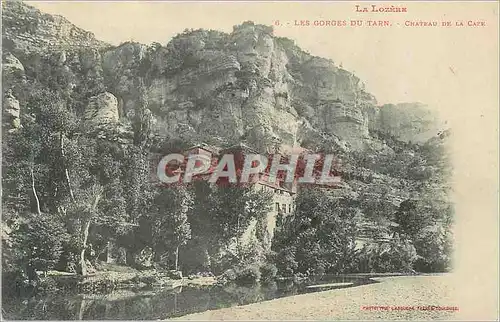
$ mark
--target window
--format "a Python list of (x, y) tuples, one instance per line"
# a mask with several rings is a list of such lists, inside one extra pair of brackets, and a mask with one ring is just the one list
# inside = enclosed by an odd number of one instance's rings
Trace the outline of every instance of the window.
[(281, 227), (283, 223), (283, 216), (282, 214), (278, 214), (277, 216), (276, 225), (277, 227)]
[(283, 204), (283, 212), (287, 213), (286, 212), (286, 204)]
[(289, 204), (288, 207), (288, 211), (290, 214), (291, 210), (291, 204)]
[(281, 210), (279, 208), (279, 204), (278, 201), (275, 205), (276, 210), (275, 208), (276, 212), (277, 211)]

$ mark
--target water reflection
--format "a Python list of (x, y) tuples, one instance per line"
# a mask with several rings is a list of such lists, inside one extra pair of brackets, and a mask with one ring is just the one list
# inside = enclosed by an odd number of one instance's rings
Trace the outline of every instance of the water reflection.
[(233, 284), (221, 286), (179, 287), (173, 290), (144, 290), (140, 291), (122, 290), (105, 295), (75, 295), (65, 294), (53, 296), (38, 296), (27, 299), (4, 299), (4, 318), (11, 319), (76, 320), (101, 320), (105, 319), (122, 320), (148, 320), (161, 319), (221, 308), (242, 305), (309, 292), (314, 292), (340, 288), (335, 286), (315, 288), (307, 288), (308, 285), (327, 283), (338, 283), (353, 282), (350, 287), (374, 282), (365, 278), (333, 277), (322, 277), (300, 282), (294, 281), (280, 281), (264, 285), (259, 284), (244, 286)]

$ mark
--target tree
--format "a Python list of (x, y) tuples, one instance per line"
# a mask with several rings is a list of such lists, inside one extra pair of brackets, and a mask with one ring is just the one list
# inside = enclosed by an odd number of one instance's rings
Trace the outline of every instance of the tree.
[[(45, 64), (41, 57), (36, 65), (26, 65), (27, 80), (30, 90), (19, 95), (23, 108), (21, 118), (22, 127), (14, 134), (4, 137), (2, 149), (3, 185), (3, 209), (10, 219), (9, 223), (14, 224), (31, 213), (44, 218), (44, 223), (52, 222), (57, 227), (61, 226), (70, 238), (64, 239), (62, 232), (54, 235), (54, 244), (61, 235), (60, 245), (68, 259), (78, 257), (79, 273), (86, 274), (90, 245), (102, 244), (125, 235), (134, 226), (129, 223), (135, 221), (151, 198), (142, 198), (148, 194), (139, 192), (146, 184), (144, 179), (147, 175), (147, 153), (141, 141), (136, 151), (109, 141), (106, 136), (102, 140), (86, 130), (85, 125), (77, 115), (83, 113), (88, 97), (103, 91), (101, 70), (92, 68), (82, 70), (72, 65), (72, 70), (65, 68), (51, 68), (52, 64)], [(82, 79), (91, 80), (79, 84), (73, 72), (81, 73)], [(87, 54), (81, 51), (67, 54), (71, 56)], [(38, 237), (34, 234), (28, 234), (34, 244)], [(45, 218), (46, 214), (51, 214), (51, 218)], [(140, 128), (145, 131), (147, 139), (147, 128)], [(71, 88), (75, 81), (77, 88)], [(142, 102), (141, 109), (147, 106)], [(126, 199), (131, 195), (130, 202)], [(137, 175), (129, 176), (132, 172)]]
[[(91, 229), (101, 234), (101, 240), (105, 239), (104, 244), (108, 241), (126, 234), (132, 227), (126, 211), (127, 206), (123, 193), (122, 173), (123, 169), (123, 156), (122, 149), (117, 145), (105, 140), (88, 137), (81, 137), (68, 147), (68, 166), (70, 170), (71, 183), (74, 193), (74, 197), (71, 201), (67, 211), (72, 227), (79, 227), (73, 232), (78, 235), (81, 273), (85, 274), (87, 270), (86, 263), (86, 253), (88, 249)], [(94, 241), (98, 240), (98, 236), (94, 236)]]
[(151, 111), (147, 108), (148, 104), (147, 95), (143, 79), (139, 77), (137, 86), (138, 96), (138, 102), (135, 103), (132, 123), (132, 128), (134, 137), (133, 141), (135, 145), (139, 146), (143, 146), (147, 144), (150, 137), (151, 131), (151, 122), (152, 116)]
[(363, 273), (386, 272), (402, 272), (407, 273), (412, 271), (413, 265), (418, 256), (415, 248), (411, 241), (407, 238), (401, 238), (398, 236), (390, 240), (373, 242), (366, 245), (357, 253), (357, 265), (356, 270)]
[(430, 226), (429, 226), (422, 230), (419, 236), (415, 241), (415, 247), (418, 253), (418, 257), (415, 263), (415, 269), (424, 272), (444, 272), (449, 271), (452, 260), (451, 256), (453, 243), (452, 242), (452, 235), (450, 229), (445, 225), (440, 223)]
[(406, 200), (401, 203), (397, 212), (396, 213), (395, 220), (398, 225), (397, 230), (400, 234), (405, 236), (413, 240), (417, 237), (421, 230), (428, 225), (430, 219), (427, 212), (421, 212), (422, 208), (419, 208), (420, 205), (417, 200)]
[(414, 198), (403, 201), (396, 213), (395, 220), (399, 225), (395, 232), (410, 239), (415, 246), (418, 258), (415, 264), (417, 269), (423, 271), (446, 271), (449, 267), (451, 261), (452, 241), (451, 226), (453, 222), (454, 211), (449, 195), (449, 179), (451, 172), (447, 151), (445, 147), (445, 138), (450, 134), (446, 132), (438, 137), (432, 138), (420, 147), (418, 151), (424, 161), (415, 169), (410, 166), (410, 173), (427, 173), (427, 176), (419, 176), (415, 183)]
[(212, 223), (217, 240), (213, 240), (219, 248), (222, 246), (227, 247), (235, 239), (237, 246), (237, 256), (239, 256), (240, 250), (239, 239), (250, 223), (252, 219), (258, 219), (266, 215), (271, 208), (271, 200), (270, 195), (255, 191), (252, 186), (241, 186), (229, 185), (220, 185), (214, 188), (209, 201), (208, 210), (213, 221)]
[(193, 202), (191, 192), (185, 186), (180, 185), (173, 187), (160, 187), (155, 200), (155, 208), (151, 216), (152, 226), (152, 240), (157, 259), (159, 259), (165, 253), (174, 253), (174, 268), (178, 271), (179, 263), (179, 248), (187, 243), (191, 236), (191, 229), (188, 220), (188, 213), (192, 210)]
[(294, 273), (311, 274), (336, 273), (343, 272), (349, 269), (354, 257), (354, 240), (356, 229), (354, 219), (355, 209), (349, 200), (336, 198), (331, 191), (315, 188), (303, 189), (298, 195), (294, 217), (284, 221), (284, 226), (276, 233), (272, 248), (277, 252), (277, 265), (280, 272), (289, 275)]
[(184, 261), (188, 263), (191, 269), (209, 269), (213, 272), (223, 271), (247, 258), (251, 253), (245, 251), (240, 242), (240, 237), (247, 229), (252, 220), (263, 221), (271, 207), (271, 195), (255, 191), (251, 186), (223, 185), (212, 185), (202, 180), (195, 180), (190, 186), (194, 200), (193, 208), (188, 217), (192, 232), (192, 237), (189, 243), (188, 252), (184, 256)]
[(35, 271), (38, 270), (46, 271), (54, 267), (58, 261), (61, 254), (63, 245), (69, 238), (69, 236), (62, 222), (57, 217), (44, 213), (38, 214), (29, 214), (20, 221), (10, 235), (12, 239), (13, 246), (16, 250), (18, 263), (27, 275), (29, 280), (35, 280), (37, 276)]

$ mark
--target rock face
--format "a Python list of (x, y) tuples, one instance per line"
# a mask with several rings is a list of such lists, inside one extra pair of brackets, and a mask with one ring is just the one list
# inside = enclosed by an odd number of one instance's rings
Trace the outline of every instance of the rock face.
[(188, 31), (175, 37), (166, 47), (155, 45), (147, 47), (136, 43), (127, 43), (103, 53), (103, 68), (105, 73), (112, 76), (114, 89), (125, 115), (137, 103), (135, 78), (145, 77), (149, 105), (152, 111), (158, 117), (157, 130), (165, 134), (174, 134), (185, 137), (208, 136), (230, 143), (246, 141), (260, 150), (268, 150), (277, 144), (297, 146), (307, 139), (314, 141), (317, 136), (332, 135), (346, 141), (352, 148), (359, 149), (363, 147), (362, 141), (368, 137), (368, 119), (365, 109), (376, 104), (376, 100), (362, 89), (359, 79), (351, 73), (336, 66), (332, 61), (307, 54), (289, 40), (274, 37), (271, 27), (246, 22), (239, 26), (235, 26), (231, 34), (204, 30)]
[(11, 91), (8, 91), (5, 96), (3, 103), (3, 123), (4, 129), (10, 131), (14, 131), (21, 126), (20, 119), (20, 105), (18, 100), (13, 96)]
[[(430, 118), (413, 105), (377, 107), (376, 99), (364, 90), (364, 86), (358, 77), (327, 59), (313, 56), (303, 51), (290, 40), (274, 36), (272, 27), (246, 22), (233, 28), (229, 34), (211, 30), (187, 30), (173, 38), (166, 46), (155, 43), (149, 46), (133, 42), (127, 42), (115, 48), (97, 40), (92, 34), (74, 26), (62, 17), (48, 15), (19, 2), (3, 2), (4, 31), (3, 35), (6, 51), (4, 70), (22, 72), (24, 68), (22, 57), (27, 57), (26, 52), (38, 51), (49, 55), (53, 65), (62, 70), (71, 81), (68, 88), (81, 88), (97, 82), (102, 85), (88, 99), (87, 108), (83, 110), (85, 120), (95, 118), (94, 123), (123, 121), (127, 124), (141, 100), (146, 100), (148, 108), (155, 120), (154, 131), (161, 137), (177, 137), (188, 139), (210, 138), (220, 144), (245, 142), (261, 151), (271, 151), (281, 146), (301, 146), (314, 144), (326, 140), (350, 150), (362, 150), (373, 144), (369, 130), (383, 131), (408, 141), (422, 129), (411, 130), (413, 125), (425, 125)], [(146, 98), (140, 96), (145, 92)]]
[(23, 87), (26, 80), (26, 76), (25, 69), (23, 65), (18, 58), (9, 52), (4, 52), (2, 62), (2, 86), (4, 93), (9, 90), (11, 90), (17, 86)]
[(378, 130), (391, 135), (402, 141), (424, 142), (437, 134), (443, 127), (436, 116), (432, 113), (426, 105), (419, 103), (394, 104), (383, 105), (377, 112), (371, 121), (371, 127)]
[(24, 73), (24, 67), (19, 60), (15, 56), (10, 53), (6, 53), (3, 60), (3, 67), (5, 71), (12, 72), (17, 72)]
[(112, 93), (106, 92), (92, 97), (89, 100), (89, 104), (85, 111), (85, 120), (89, 122), (94, 125), (99, 125), (104, 124), (115, 123), (119, 121), (118, 108), (118, 102), (116, 97)]
[(55, 16), (43, 13), (38, 10), (19, 1), (2, 1), (2, 17), (4, 41), (3, 46), (8, 48), (13, 46), (18, 50), (30, 51), (51, 50), (63, 48), (94, 47), (101, 47), (107, 45), (103, 42), (96, 40), (93, 34), (75, 26), (62, 16)]

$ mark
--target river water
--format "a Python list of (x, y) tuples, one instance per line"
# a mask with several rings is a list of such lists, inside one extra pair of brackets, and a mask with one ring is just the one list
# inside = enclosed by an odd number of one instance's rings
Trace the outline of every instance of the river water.
[(353, 277), (324, 276), (300, 282), (286, 281), (279, 281), (263, 285), (259, 284), (242, 286), (234, 284), (206, 286), (183, 286), (172, 290), (150, 289), (137, 291), (127, 290), (120, 290), (104, 295), (95, 295), (61, 294), (38, 296), (22, 299), (3, 298), (3, 317), (7, 319), (66, 320), (149, 320), (164, 319), (209, 310), (248, 304), (283, 297), (306, 293), (349, 287), (353, 287), (375, 282), (367, 278)]

